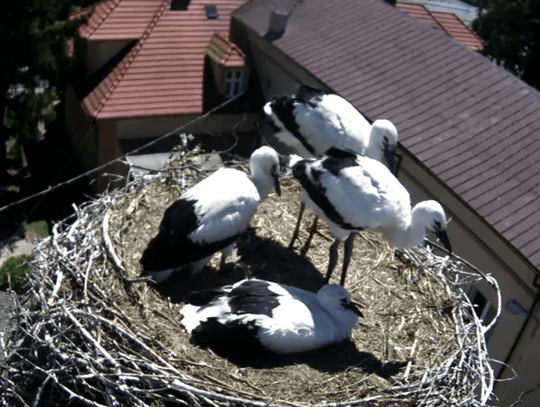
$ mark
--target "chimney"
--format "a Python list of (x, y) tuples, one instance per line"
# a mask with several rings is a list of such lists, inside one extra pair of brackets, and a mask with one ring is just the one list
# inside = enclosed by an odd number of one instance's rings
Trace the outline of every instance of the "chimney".
[(270, 16), (269, 26), (267, 31), (266, 36), (272, 37), (275, 39), (280, 38), (284, 34), (288, 20), (290, 16), (290, 13), (277, 11), (272, 9)]

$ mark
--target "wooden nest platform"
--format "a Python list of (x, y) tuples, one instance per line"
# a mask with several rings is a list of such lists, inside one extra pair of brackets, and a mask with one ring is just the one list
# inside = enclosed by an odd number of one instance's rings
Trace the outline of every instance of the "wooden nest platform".
[[(258, 360), (226, 358), (190, 343), (189, 335), (180, 326), (180, 312), (186, 294), (195, 289), (226, 284), (248, 277), (261, 278), (314, 291), (320, 289), (327, 266), (330, 234), (323, 227), (315, 237), (306, 258), (287, 248), (299, 209), (299, 188), (291, 178), (282, 177), (282, 198), (271, 193), (250, 224), (252, 228), (239, 243), (237, 262), (230, 261), (222, 272), (217, 272), (218, 256), (198, 275), (188, 282), (174, 277), (162, 287), (140, 276), (139, 259), (147, 243), (157, 231), (164, 210), (186, 189), (208, 175), (191, 152), (184, 152), (164, 172), (142, 175), (132, 170), (125, 186), (77, 207), (75, 216), (54, 226), (51, 237), (38, 242), (28, 281), (28, 293), (17, 300), (17, 326), (13, 337), (3, 341), (7, 364), (0, 378), (3, 390), (0, 399), (3, 405), (41, 406), (233, 406), (301, 405), (320, 406), (363, 405), (376, 406), (484, 406), (490, 398), (494, 380), (483, 335), (488, 327), (482, 326), (462, 288), (483, 279), (498, 289), (494, 279), (478, 271), (466, 271), (462, 263), (451, 257), (440, 257), (423, 247), (396, 253), (376, 234), (359, 233), (345, 285), (362, 308), (364, 316), (351, 341), (299, 355), (281, 356)], [(298, 247), (304, 242), (313, 214), (304, 217)], [(341, 269), (338, 263), (333, 279), (337, 282)], [(245, 167), (247, 163), (236, 162), (237, 169)]]

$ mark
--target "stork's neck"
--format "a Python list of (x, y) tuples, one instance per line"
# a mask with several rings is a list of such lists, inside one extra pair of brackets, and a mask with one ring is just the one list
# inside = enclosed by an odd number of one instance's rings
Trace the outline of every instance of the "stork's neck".
[(351, 336), (352, 332), (356, 327), (358, 323), (358, 317), (355, 313), (351, 312), (347, 312), (341, 308), (334, 308), (326, 307), (323, 303), (321, 305), (329, 315), (334, 322), (334, 341), (338, 342), (342, 341)]
[(250, 178), (253, 183), (257, 189), (260, 197), (261, 201), (265, 200), (268, 195), (274, 186), (274, 181), (271, 175), (261, 169), (257, 167), (251, 166), (251, 174)]
[(373, 128), (372, 128), (369, 139), (364, 155), (377, 161), (382, 162), (384, 157), (383, 154), (383, 150), (380, 138), (377, 135)]
[(358, 316), (351, 312), (341, 314), (337, 317), (333, 316), (334, 321), (335, 319), (335, 341), (338, 342), (342, 341), (351, 336), (353, 331), (358, 325)]
[(419, 218), (414, 216), (414, 209), (412, 213), (408, 218), (403, 220), (401, 224), (389, 230), (383, 230), (383, 233), (388, 241), (389, 245), (396, 248), (409, 248), (414, 247), (422, 243), (425, 236), (426, 227), (425, 223), (421, 222)]

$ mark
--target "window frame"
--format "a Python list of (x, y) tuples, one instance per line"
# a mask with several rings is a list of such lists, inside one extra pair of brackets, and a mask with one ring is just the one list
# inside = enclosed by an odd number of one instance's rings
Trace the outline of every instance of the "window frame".
[(224, 73), (223, 94), (227, 100), (244, 93), (244, 82), (245, 74), (244, 70), (237, 69), (235, 70), (226, 70)]

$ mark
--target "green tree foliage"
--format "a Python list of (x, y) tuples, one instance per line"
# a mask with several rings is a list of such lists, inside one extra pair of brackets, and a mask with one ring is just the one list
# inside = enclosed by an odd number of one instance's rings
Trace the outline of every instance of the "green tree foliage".
[(24, 277), (32, 268), (24, 263), (34, 260), (31, 256), (25, 255), (20, 255), (22, 256), (13, 257), (5, 261), (0, 270), (0, 290), (6, 290), (11, 285), (12, 290), (19, 294), (23, 294), (25, 291), (25, 281)]
[(473, 22), (473, 28), (485, 42), (484, 54), (532, 86), (540, 90), (540, 0), (481, 0), (479, 11), (479, 18)]
[(55, 114), (52, 101), (61, 100), (72, 64), (66, 52), (68, 40), (74, 33), (80, 22), (68, 20), (72, 4), (71, 0), (3, 0), (2, 5), (2, 18), (0, 24), (1, 39), (0, 44), (0, 62), (3, 70), (0, 76), (0, 107), (4, 117), (0, 125), (0, 186), (6, 184), (7, 174), (6, 141), (10, 141), (11, 158), (16, 158), (21, 146), (37, 141), (38, 137), (44, 133), (49, 125), (54, 122)]

